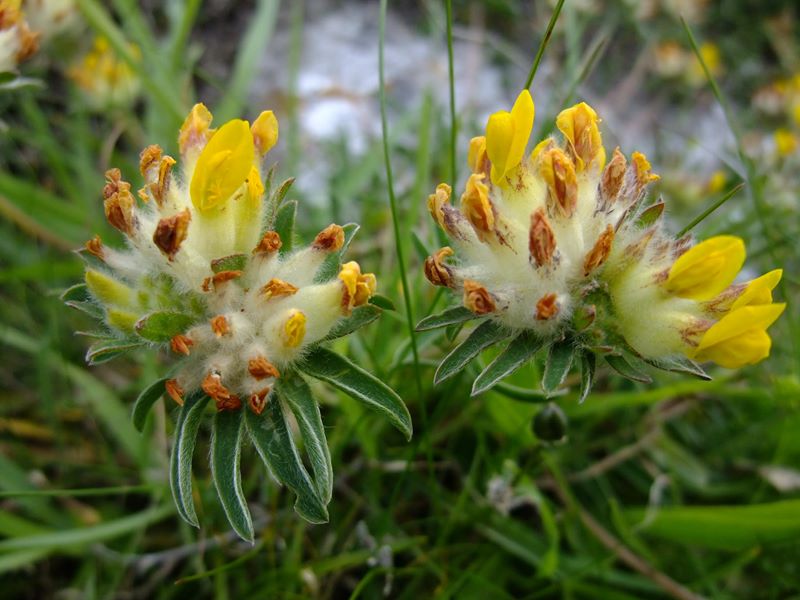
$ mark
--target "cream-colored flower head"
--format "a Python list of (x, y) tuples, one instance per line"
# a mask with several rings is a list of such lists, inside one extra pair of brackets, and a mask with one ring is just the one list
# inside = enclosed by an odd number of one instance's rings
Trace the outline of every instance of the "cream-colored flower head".
[(244, 403), (260, 413), (276, 379), (312, 345), (324, 339), (344, 316), (366, 303), (376, 291), (375, 275), (362, 273), (357, 262), (340, 263), (339, 259), (356, 227), (332, 224), (319, 233), (310, 247), (293, 249), (291, 236), (280, 235), (281, 221), (293, 216), (293, 204), (278, 210), (278, 203), (290, 181), (268, 197), (264, 189), (271, 186), (271, 173), (265, 184), (264, 157), (278, 140), (278, 123), (272, 111), (265, 111), (252, 123), (236, 119), (212, 129), (212, 114), (200, 103), (189, 113), (179, 135), (180, 161), (164, 154), (159, 146), (150, 146), (141, 153), (140, 166), (145, 185), (135, 195), (117, 168), (109, 171), (103, 193), (107, 220), (127, 237), (128, 249), (120, 252), (105, 246), (96, 238), (87, 244), (87, 253), (100, 261), (86, 272), (86, 284), (93, 298), (101, 304), (106, 325), (125, 340), (161, 342), (182, 360), (166, 391), (180, 404), (186, 394), (200, 390), (216, 401), (219, 410), (237, 409)]
[(69, 32), (74, 32), (79, 29), (81, 21), (80, 14), (74, 0), (24, 0), (23, 7), (29, 26), (41, 36), (42, 41), (46, 43), (54, 38)]
[(31, 30), (21, 8), (20, 0), (0, 0), (0, 73), (16, 71), (17, 65), (28, 58), (37, 51), (39, 43), (39, 35)]
[(449, 287), (472, 315), (487, 318), (511, 333), (526, 333), (543, 344), (565, 340), (583, 354), (625, 355), (654, 362), (682, 356), (735, 368), (767, 357), (771, 343), (765, 329), (777, 318), (785, 305), (772, 303), (771, 291), (781, 277), (779, 269), (747, 284), (733, 284), (744, 261), (744, 244), (738, 237), (718, 236), (694, 246), (690, 237), (674, 239), (662, 227), (663, 201), (647, 203), (647, 187), (659, 178), (644, 155), (635, 151), (629, 158), (616, 148), (607, 160), (596, 112), (583, 102), (559, 113), (555, 123), (562, 136), (543, 140), (527, 156), (525, 149), (533, 125), (534, 104), (527, 90), (520, 94), (511, 112), (491, 115), (484, 135), (471, 140), (468, 159), (471, 171), (459, 204), (450, 203), (451, 188), (442, 183), (427, 201), (432, 217), (450, 238), (450, 244), (427, 259), (424, 272), (432, 284)]

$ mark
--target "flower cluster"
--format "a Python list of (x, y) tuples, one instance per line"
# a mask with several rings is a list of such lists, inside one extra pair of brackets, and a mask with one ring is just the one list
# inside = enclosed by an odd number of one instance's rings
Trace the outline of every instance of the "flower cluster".
[(39, 43), (39, 36), (31, 30), (23, 14), (21, 7), (21, 0), (0, 0), (0, 73), (11, 72), (15, 71), (18, 64), (27, 59), (37, 51)]
[(748, 283), (733, 284), (745, 258), (744, 243), (733, 236), (719, 236), (693, 246), (691, 237), (671, 238), (660, 223), (664, 202), (646, 203), (647, 186), (658, 179), (644, 155), (635, 151), (628, 159), (617, 147), (607, 160), (595, 111), (584, 102), (563, 111), (555, 120), (564, 140), (544, 139), (526, 157), (526, 148), (534, 120), (534, 104), (527, 89), (520, 94), (510, 112), (497, 112), (488, 119), (486, 135), (471, 139), (468, 160), (471, 171), (458, 207), (451, 205), (449, 186), (441, 183), (427, 201), (431, 215), (453, 242), (427, 259), (424, 272), (431, 283), (453, 289), (473, 316), (486, 316), (509, 332), (527, 332), (541, 342), (567, 341), (569, 346), (589, 355), (605, 355), (613, 366), (620, 367), (620, 357), (657, 363), (680, 355), (733, 368), (759, 361), (769, 354), (770, 338), (765, 331), (785, 307), (772, 302), (771, 292), (782, 275), (778, 269)]
[[(230, 524), (243, 539), (253, 540), (254, 531), (238, 468), (243, 436), (247, 435), (275, 478), (297, 494), (296, 511), (310, 522), (325, 522), (333, 487), (331, 460), (321, 414), (304, 375), (325, 381), (385, 416), (408, 438), (413, 428), (407, 408), (393, 390), (363, 369), (319, 344), (348, 334), (378, 317), (388, 300), (376, 296), (376, 278), (351, 261), (343, 264), (341, 259), (358, 226), (331, 224), (320, 232), (309, 247), (295, 247), (294, 224), (297, 202), (284, 199), (293, 179), (273, 187), (274, 168), (263, 170), (264, 158), (278, 140), (278, 122), (271, 110), (262, 112), (252, 124), (236, 118), (213, 130), (211, 113), (200, 103), (187, 116), (179, 134), (180, 163), (154, 144), (140, 154), (140, 171), (145, 184), (135, 194), (118, 169), (109, 169), (103, 193), (106, 220), (126, 237), (126, 250), (111, 249), (96, 235), (80, 253), (88, 264), (84, 283), (71, 287), (63, 296), (67, 304), (103, 321), (104, 331), (91, 333), (97, 340), (86, 357), (94, 365), (132, 349), (158, 345), (177, 358), (169, 376), (153, 383), (140, 394), (133, 409), (133, 424), (141, 430), (151, 407), (161, 396), (169, 396), (179, 405), (169, 478), (178, 512), (189, 524), (198, 525), (192, 493), (192, 456), (201, 418), (209, 405), (213, 407), (210, 461), (215, 486)], [(311, 469), (307, 469), (294, 438), (301, 436)]]
[(367, 302), (376, 289), (375, 275), (362, 273), (357, 262), (346, 263), (330, 281), (319, 272), (343, 251), (347, 231), (334, 223), (319, 233), (310, 247), (286, 253), (287, 239), (264, 225), (271, 220), (260, 163), (278, 139), (278, 122), (271, 111), (264, 112), (251, 124), (243, 120), (232, 120), (215, 130), (211, 128), (212, 114), (198, 103), (187, 118), (180, 132), (181, 175), (175, 172), (177, 161), (154, 145), (141, 152), (140, 170), (145, 182), (136, 197), (117, 169), (108, 170), (103, 196), (107, 220), (128, 238), (128, 251), (110, 249), (97, 237), (87, 243), (87, 251), (103, 262), (101, 267), (86, 270), (86, 283), (92, 296), (104, 307), (106, 324), (121, 334), (164, 343), (182, 360), (176, 376), (167, 383), (168, 394), (180, 404), (187, 393), (200, 389), (216, 401), (218, 410), (234, 410), (246, 403), (259, 414), (280, 371), (302, 356), (306, 348), (325, 338), (340, 319)]

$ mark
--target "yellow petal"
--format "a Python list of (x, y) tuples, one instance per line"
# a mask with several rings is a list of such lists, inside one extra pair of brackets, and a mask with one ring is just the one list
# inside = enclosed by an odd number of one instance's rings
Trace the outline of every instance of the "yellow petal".
[(211, 113), (204, 104), (198, 103), (193, 106), (180, 129), (178, 141), (181, 154), (185, 154), (190, 147), (204, 145), (207, 139), (214, 131), (209, 128), (213, 118)]
[(605, 151), (602, 145), (602, 140), (598, 125), (599, 119), (595, 111), (587, 104), (583, 102), (561, 112), (556, 119), (556, 125), (566, 138), (569, 150), (575, 158), (576, 169), (579, 173), (587, 169), (594, 163), (597, 170), (601, 170), (605, 164)]
[(305, 314), (298, 310), (294, 310), (284, 325), (283, 340), (286, 346), (291, 347), (298, 347), (302, 342), (306, 332), (306, 325), (307, 319)]
[(695, 354), (694, 358), (699, 361), (712, 361), (723, 367), (733, 369), (756, 363), (768, 357), (771, 346), (771, 339), (764, 329), (750, 329), (723, 343), (711, 346)]
[(468, 164), (473, 173), (481, 172), (483, 169), (483, 164), (487, 154), (486, 149), (486, 136), (478, 136), (472, 138), (470, 141), (467, 159)]
[(486, 152), (492, 164), (491, 169), (491, 181), (499, 186), (505, 175), (509, 152), (514, 132), (513, 118), (510, 113), (503, 111), (491, 114), (486, 127)]
[(259, 173), (258, 168), (254, 165), (252, 165), (247, 180), (248, 198), (253, 202), (259, 201), (264, 192), (264, 186)]
[(488, 194), (488, 188), (483, 182), (484, 175), (480, 174), (472, 174), (468, 180), (465, 191), (461, 198), (462, 212), (480, 235), (488, 233), (494, 229), (495, 219), (491, 203)]
[(735, 310), (742, 307), (768, 304), (772, 303), (772, 291), (778, 284), (782, 276), (782, 269), (776, 269), (748, 282), (747, 286), (740, 296), (735, 300), (730, 309)]
[(195, 207), (202, 213), (222, 206), (245, 182), (249, 175), (254, 162), (255, 152), (253, 140), (248, 123), (242, 120), (231, 120), (214, 133), (199, 156), (190, 185), (190, 196)]
[(535, 107), (530, 92), (526, 89), (519, 94), (510, 113), (505, 111), (499, 111), (490, 116), (486, 129), (486, 152), (492, 164), (491, 176), (492, 182), (496, 185), (502, 185), (508, 173), (521, 163), (532, 129), (535, 115)]
[(264, 155), (277, 143), (279, 134), (279, 125), (277, 119), (272, 111), (263, 111), (252, 124), (251, 131), (257, 149), (260, 155)]
[(525, 89), (519, 95), (512, 108), (511, 113), (514, 125), (514, 133), (511, 146), (508, 153), (508, 157), (506, 167), (506, 174), (512, 169), (516, 167), (522, 161), (533, 126), (535, 115), (535, 107), (529, 91)]
[(725, 344), (754, 329), (765, 331), (781, 314), (784, 310), (786, 305), (782, 303), (756, 306), (748, 306), (729, 312), (705, 332), (694, 352), (699, 353), (721, 344)]
[(671, 267), (665, 287), (668, 291), (680, 297), (698, 300), (706, 300), (712, 298), (721, 292), (733, 282), (745, 259), (745, 246), (740, 238), (733, 236), (715, 236), (694, 246), (678, 258)]

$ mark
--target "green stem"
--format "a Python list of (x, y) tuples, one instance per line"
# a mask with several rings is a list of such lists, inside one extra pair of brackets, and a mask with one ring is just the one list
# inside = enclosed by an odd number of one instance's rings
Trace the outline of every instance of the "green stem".
[(427, 420), (425, 402), (421, 381), (419, 365), (419, 357), (406, 268), (404, 249), (401, 238), (396, 198), (394, 190), (392, 169), (389, 150), (387, 117), (386, 112), (386, 98), (384, 52), (387, 0), (381, 0), (380, 7), (379, 30), (379, 91), (383, 149), (388, 191), (398, 265), (399, 266), (407, 324), (413, 356), (415, 378), (417, 393), (420, 403), (423, 430), (426, 430)]
[(457, 130), (454, 73), (453, 38), (452, 29), (452, 0), (446, 0), (447, 36), (448, 58), (449, 98), (451, 118), (450, 145), (450, 163), (451, 189), (455, 190), (457, 182), (457, 167), (456, 154)]
[(677, 237), (679, 238), (687, 233), (725, 203), (739, 191), (744, 187), (745, 183), (740, 183), (724, 195), (705, 210), (682, 229), (678, 232)]
[(544, 35), (540, 44), (532, 66), (527, 78), (525, 85), (525, 89), (530, 89), (531, 86), (546, 48), (552, 36), (552, 33), (561, 11), (565, 0), (559, 0), (559, 1), (554, 10)]

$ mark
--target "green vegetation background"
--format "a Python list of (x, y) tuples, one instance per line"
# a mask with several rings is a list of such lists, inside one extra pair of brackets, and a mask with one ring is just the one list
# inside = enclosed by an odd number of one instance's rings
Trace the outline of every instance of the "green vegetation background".
[[(196, 498), (202, 529), (194, 531), (176, 516), (165, 475), (175, 407), (159, 404), (143, 436), (130, 426), (129, 409), (138, 392), (161, 372), (163, 358), (144, 353), (92, 368), (84, 366), (86, 318), (63, 307), (58, 293), (82, 277), (82, 264), (70, 251), (98, 232), (112, 245), (122, 241), (104, 221), (100, 196), (104, 170), (113, 165), (134, 176), (139, 149), (152, 142), (174, 151), (177, 128), (194, 100), (206, 101), (219, 121), (271, 107), (248, 106), (247, 93), (260, 56), (268, 50), (276, 22), (292, 28), (290, 54), (271, 56), (296, 71), (305, 18), (303, 3), (256, 2), (213, 13), (198, 0), (166, 3), (156, 10), (129, 0), (78, 0), (87, 23), (121, 51), (128, 39), (141, 47), (143, 60), (135, 64), (145, 92), (134, 110), (91, 114), (77, 92), (51, 68), (36, 66), (44, 85), (1, 93), (3, 133), (0, 143), (0, 490), (0, 598), (659, 598), (663, 597), (790, 598), (800, 590), (800, 450), (798, 301), (798, 169), (747, 153), (744, 131), (771, 131), (781, 123), (759, 116), (750, 104), (756, 87), (793, 74), (771, 23), (786, 13), (794, 24), (787, 41), (798, 52), (796, 3), (711, 2), (704, 21), (691, 26), (699, 40), (719, 43), (725, 70), (718, 76), (720, 91), (648, 77), (637, 101), (671, 113), (722, 101), (737, 141), (721, 159), (727, 186), (712, 194), (686, 185), (693, 165), (659, 153), (651, 154), (676, 230), (713, 206), (741, 181), (746, 186), (694, 228), (699, 237), (724, 231), (745, 237), (753, 270), (786, 269), (778, 297), (790, 306), (773, 330), (773, 357), (741, 372), (715, 371), (711, 384), (654, 372), (655, 384), (644, 386), (601, 372), (594, 393), (580, 406), (573, 391), (558, 399), (569, 418), (567, 438), (554, 446), (537, 441), (529, 425), (540, 407), (494, 391), (469, 399), (473, 370), (433, 388), (433, 369), (452, 343), (440, 332), (418, 334), (420, 396), (409, 345), (380, 138), (365, 159), (352, 157), (331, 143), (330, 206), (301, 204), (298, 223), (305, 240), (343, 213), (358, 215), (362, 229), (349, 254), (378, 276), (380, 289), (399, 307), (338, 348), (395, 388), (410, 406), (416, 435), (408, 445), (388, 424), (327, 387), (318, 387), (336, 473), (330, 524), (310, 526), (292, 512), (292, 495), (271, 483), (251, 448), (242, 455), (243, 482), (257, 525), (256, 545), (245, 545), (229, 532), (206, 467), (207, 437), (201, 434), (195, 458)], [(421, 276), (421, 260), (439, 244), (423, 202), (438, 181), (451, 181), (451, 117), (428, 97), (419, 109), (389, 123), (388, 147), (396, 183), (399, 239), (405, 250), (413, 320), (445, 307), (448, 301)], [(626, 3), (608, 0), (596, 14), (580, 11), (568, 0), (545, 55), (561, 76), (548, 80), (552, 97), (574, 102), (585, 84), (608, 90), (625, 77), (630, 56), (647, 52), (659, 38), (673, 38), (689, 49), (687, 33), (675, 18), (638, 22)], [(490, 3), (455, 2), (454, 23), (468, 22), (479, 5), (490, 33), (532, 61), (553, 9), (549, 3), (496, 0)], [(403, 18), (447, 51), (445, 2), (403, 3), (389, 18)], [(297, 128), (297, 104), (291, 95), (278, 111), (287, 157), (278, 175), (304, 177)], [(230, 52), (232, 68), (223, 81), (204, 69), (204, 52)], [(515, 374), (515, 386), (536, 386), (537, 364)], [(550, 128), (557, 107), (537, 115), (536, 139)], [(459, 116), (458, 127), (469, 136), (481, 126)], [(523, 81), (508, 81), (510, 103)], [(501, 69), (506, 56), (487, 46)], [(464, 147), (455, 161), (464, 177)], [(361, 9), (378, 13), (379, 3), (367, 2)], [(378, 53), (379, 37), (363, 44)], [(687, 149), (703, 142), (685, 139)]]

